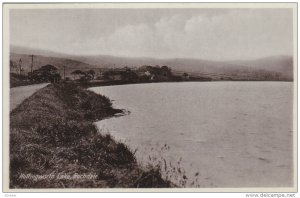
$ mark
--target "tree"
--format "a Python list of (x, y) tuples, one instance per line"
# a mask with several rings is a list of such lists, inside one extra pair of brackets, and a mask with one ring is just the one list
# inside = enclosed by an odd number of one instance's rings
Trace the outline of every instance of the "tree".
[(129, 69), (129, 70), (124, 71), (120, 73), (121, 75), (122, 80), (127, 81), (134, 82), (138, 80), (138, 75), (134, 72)]
[(52, 73), (57, 73), (57, 68), (55, 66), (47, 64), (48, 65), (43, 66), (39, 69), (38, 70), (47, 72)]
[(80, 70), (76, 70), (74, 71), (70, 74), (77, 75), (86, 75), (86, 73)]
[(172, 69), (167, 66), (163, 66), (160, 68), (164, 71), (169, 71), (170, 73), (171, 70)]
[(82, 76), (86, 76), (86, 73), (80, 70), (76, 70), (71, 73), (71, 75), (72, 73), (74, 80), (76, 76), (80, 76), (81, 79)]
[(171, 69), (167, 66), (162, 66), (161, 69), (162, 75), (165, 76), (170, 76), (171, 74)]
[(55, 66), (51, 65), (48, 64), (48, 65), (43, 66), (40, 68), (36, 70), (34, 70), (31, 74), (30, 72), (29, 78), (31, 81), (42, 82), (56, 82), (60, 80), (61, 78), (60, 74), (59, 74), (58, 70)]
[(189, 75), (187, 73), (183, 73), (182, 77), (183, 75), (183, 79), (188, 80), (189, 79)]
[(10, 72), (14, 72), (13, 73), (17, 72), (17, 63), (14, 61), (10, 60)]
[(92, 79), (94, 79), (95, 73), (95, 71), (91, 69), (92, 70), (87, 71), (87, 74), (90, 75)]

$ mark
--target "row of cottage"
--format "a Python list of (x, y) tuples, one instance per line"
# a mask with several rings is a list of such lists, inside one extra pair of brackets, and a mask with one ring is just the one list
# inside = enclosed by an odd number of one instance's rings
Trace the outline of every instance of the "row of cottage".
[[(139, 67), (133, 68), (132, 68), (127, 67), (110, 69), (96, 69), (96, 70), (95, 74), (91, 77), (94, 79), (101, 80), (123, 80), (128, 81), (141, 80), (145, 80), (156, 81), (154, 80), (164, 81), (171, 80), (172, 76), (173, 77), (171, 68), (167, 66), (145, 66), (147, 65)], [(74, 80), (81, 79), (85, 77), (86, 77), (86, 72), (81, 72), (77, 70), (73, 72), (72, 72)], [(187, 73), (183, 76), (188, 79), (188, 77)], [(89, 73), (92, 73), (90, 69)]]

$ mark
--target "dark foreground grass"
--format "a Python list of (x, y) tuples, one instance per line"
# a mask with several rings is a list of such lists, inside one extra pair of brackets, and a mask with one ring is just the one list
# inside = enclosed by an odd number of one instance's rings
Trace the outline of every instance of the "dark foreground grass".
[(11, 112), (10, 117), (10, 188), (99, 188), (118, 187), (129, 188), (172, 187), (171, 183), (162, 179), (161, 175), (158, 169), (151, 168), (146, 170), (137, 164), (134, 154), (122, 143), (118, 143), (109, 135), (103, 135), (99, 133), (93, 123), (98, 120), (112, 116), (123, 111), (117, 109), (113, 109), (109, 99), (71, 84), (63, 83), (65, 84), (50, 85), (40, 90)]

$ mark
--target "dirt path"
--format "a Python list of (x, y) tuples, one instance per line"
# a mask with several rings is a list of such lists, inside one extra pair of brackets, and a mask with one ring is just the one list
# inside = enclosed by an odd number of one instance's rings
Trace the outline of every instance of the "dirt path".
[(11, 111), (24, 101), (24, 99), (28, 98), (29, 97), (38, 90), (49, 84), (47, 83), (42, 83), (44, 84), (39, 84), (33, 85), (23, 86), (12, 88), (10, 90), (10, 111)]

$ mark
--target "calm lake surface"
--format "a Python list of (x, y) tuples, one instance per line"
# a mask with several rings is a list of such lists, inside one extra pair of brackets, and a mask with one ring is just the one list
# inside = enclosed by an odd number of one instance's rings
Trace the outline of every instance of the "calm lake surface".
[(178, 184), (184, 184), (188, 187), (288, 187), (293, 185), (293, 160), (292, 156), (293, 146), (292, 108), (293, 88), (293, 82), (186, 82), (182, 83), (157, 83), (113, 86), (90, 88), (94, 92), (104, 95), (113, 100), (114, 107), (129, 110), (128, 115), (103, 120), (96, 123), (101, 133), (109, 133), (117, 140), (124, 142), (133, 150), (137, 149), (136, 154), (138, 160), (142, 165), (153, 164), (159, 164), (163, 170), (164, 176)]

